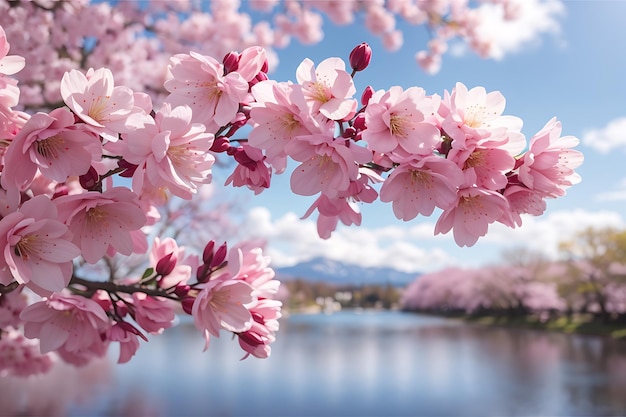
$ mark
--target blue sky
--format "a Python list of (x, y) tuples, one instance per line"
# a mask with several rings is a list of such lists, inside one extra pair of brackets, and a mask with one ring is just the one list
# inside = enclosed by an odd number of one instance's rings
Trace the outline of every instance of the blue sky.
[(273, 187), (257, 197), (244, 191), (249, 210), (244, 236), (260, 236), (268, 239), (268, 252), (277, 267), (320, 256), (373, 266), (386, 264), (408, 271), (436, 270), (451, 264), (473, 266), (503, 261), (502, 253), (523, 246), (556, 258), (558, 243), (584, 227), (625, 226), (626, 174), (623, 170), (626, 145), (626, 26), (622, 23), (626, 12), (626, 1), (581, 0), (550, 2), (562, 10), (553, 14), (542, 35), (498, 60), (480, 58), (458, 46), (454, 47), (445, 55), (441, 72), (428, 76), (415, 64), (414, 53), (425, 46), (428, 36), (425, 28), (400, 25), (404, 32), (404, 45), (399, 52), (387, 53), (381, 43), (358, 24), (342, 27), (325, 26), (325, 37), (323, 43), (313, 46), (303, 46), (294, 41), (289, 48), (279, 51), (280, 64), (272, 76), (278, 80), (295, 80), (296, 66), (307, 56), (317, 63), (330, 56), (346, 58), (353, 47), (364, 40), (374, 48), (371, 66), (354, 79), (359, 93), (369, 84), (378, 89), (399, 85), (407, 88), (413, 85), (423, 87), (429, 95), (451, 90), (458, 80), (469, 87), (481, 85), (489, 91), (501, 91), (507, 100), (506, 114), (516, 115), (524, 120), (523, 132), (529, 139), (554, 115), (563, 123), (563, 135), (573, 135), (582, 140), (578, 149), (585, 154), (585, 162), (578, 171), (583, 179), (581, 183), (569, 189), (565, 197), (548, 201), (548, 208), (542, 217), (526, 217), (524, 226), (515, 230), (493, 225), (488, 235), (471, 248), (457, 248), (450, 235), (432, 236), (436, 216), (403, 222), (393, 216), (391, 205), (379, 202), (362, 206), (363, 224), (359, 227), (340, 227), (327, 242), (317, 238), (313, 219), (299, 220), (314, 199), (295, 195), (289, 192), (289, 174), (275, 176)]

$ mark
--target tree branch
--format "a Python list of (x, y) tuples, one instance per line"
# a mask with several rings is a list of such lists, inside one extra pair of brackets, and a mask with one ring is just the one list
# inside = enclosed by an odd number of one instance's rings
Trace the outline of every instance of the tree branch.
[(75, 276), (73, 276), (70, 282), (69, 286), (78, 285), (86, 288), (87, 293), (92, 294), (99, 290), (103, 290), (112, 293), (124, 293), (128, 294), (139, 293), (143, 293), (150, 296), (157, 297), (161, 297), (177, 301), (179, 301), (178, 297), (167, 292), (167, 290), (158, 288), (150, 288), (139, 286), (118, 284), (110, 281), (92, 281)]

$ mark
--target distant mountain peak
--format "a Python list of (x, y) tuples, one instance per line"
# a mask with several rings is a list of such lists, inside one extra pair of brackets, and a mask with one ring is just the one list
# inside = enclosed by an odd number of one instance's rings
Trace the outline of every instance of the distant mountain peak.
[(421, 274), (404, 272), (388, 267), (365, 267), (360, 265), (350, 264), (322, 257), (318, 257), (289, 267), (276, 268), (277, 278), (286, 281), (300, 278), (314, 282), (323, 282), (338, 285), (383, 285), (390, 284), (394, 286), (405, 286), (414, 281)]

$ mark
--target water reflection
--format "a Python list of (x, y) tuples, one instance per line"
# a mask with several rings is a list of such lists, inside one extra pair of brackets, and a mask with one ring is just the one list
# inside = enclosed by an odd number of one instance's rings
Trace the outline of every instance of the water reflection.
[(626, 343), (601, 338), (471, 326), (443, 319), (392, 312), (364, 313), (343, 312), (331, 316), (295, 315), (284, 321), (271, 359), (238, 361), (242, 355), (234, 341), (227, 338), (212, 341), (209, 351), (202, 353), (203, 342), (192, 325), (180, 325), (168, 335), (155, 338), (129, 363), (112, 369), (112, 387), (101, 394), (94, 404), (73, 406), (73, 415), (105, 415), (122, 410), (121, 404), (135, 404), (135, 415), (202, 416), (456, 416), (575, 416), (626, 415)]

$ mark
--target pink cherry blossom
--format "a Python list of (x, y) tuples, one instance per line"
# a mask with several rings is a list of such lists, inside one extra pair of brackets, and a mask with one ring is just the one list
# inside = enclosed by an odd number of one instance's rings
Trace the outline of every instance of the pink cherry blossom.
[(259, 299), (250, 309), (253, 321), (250, 328), (244, 332), (236, 333), (239, 337), (239, 344), (246, 354), (242, 359), (252, 355), (258, 358), (268, 358), (271, 354), (271, 349), (270, 344), (276, 340), (275, 334), (279, 329), (279, 319), (282, 317), (281, 312), (282, 303), (278, 300), (266, 299)]
[(166, 100), (174, 106), (187, 105), (193, 109), (194, 121), (202, 123), (211, 131), (227, 124), (236, 116), (239, 107), (239, 103), (244, 101), (249, 89), (247, 80), (237, 72), (232, 72), (225, 75), (223, 65), (212, 57), (190, 52), (190, 54), (179, 54), (172, 57), (169, 69), (171, 76), (164, 84), (165, 89), (170, 93)]
[(350, 182), (357, 179), (359, 173), (357, 164), (371, 162), (371, 152), (365, 148), (353, 143), (347, 145), (345, 140), (336, 140), (328, 134), (317, 134), (299, 137), (287, 145), (285, 150), (294, 160), (302, 162), (292, 173), (290, 182), (292, 191), (297, 194), (307, 196), (322, 192), (331, 197), (348, 189)]
[(9, 138), (14, 137), (24, 123), (25, 119), (28, 118), (28, 115), (23, 115), (12, 108), (17, 106), (20, 98), (20, 90), (17, 86), (17, 81), (2, 74), (0, 74), (0, 133)]
[(457, 200), (457, 188), (463, 183), (463, 175), (460, 169), (452, 162), (435, 155), (430, 155), (417, 160), (409, 160), (396, 167), (383, 184), (379, 194), (382, 202), (392, 202), (393, 211), (397, 218), (406, 221), (413, 219), (419, 214), (430, 216), (436, 207), (446, 210), (452, 206)]
[(99, 352), (103, 343), (102, 335), (106, 333), (110, 326), (110, 322), (102, 308), (94, 301), (78, 295), (63, 295), (55, 293), (48, 298), (34, 303), (25, 308), (20, 316), (24, 323), (24, 334), (27, 338), (40, 340), (42, 354), (61, 349), (70, 354), (75, 353), (79, 355), (84, 352)]
[(506, 174), (514, 169), (515, 165), (515, 158), (511, 156), (507, 150), (500, 148), (489, 148), (475, 147), (472, 151), (465, 154), (457, 153), (453, 156), (449, 155), (449, 159), (457, 163), (464, 171), (471, 167), (476, 177), (476, 186), (492, 190), (500, 190), (504, 188), (508, 181)]
[(235, 160), (239, 162), (236, 166), (233, 172), (226, 180), (225, 185), (231, 184), (236, 187), (246, 186), (253, 191), (256, 195), (260, 193), (265, 189), (269, 188), (271, 180), (271, 169), (265, 162), (265, 156), (260, 149), (244, 144), (235, 156)]
[(68, 229), (57, 217), (57, 209), (47, 196), (40, 195), (27, 201), (15, 212), (3, 217), (0, 221), (0, 247), (3, 255), (0, 261), (0, 283), (6, 285), (15, 280), (20, 283), (26, 284), (35, 291), (45, 293), (55, 291), (60, 291), (68, 284), (72, 274), (72, 260), (80, 255), (80, 250), (71, 242)]
[(351, 181), (350, 185), (346, 191), (332, 198), (322, 193), (316, 201), (312, 204), (302, 218), (307, 218), (317, 209), (319, 213), (317, 220), (317, 231), (319, 236), (324, 239), (330, 238), (331, 234), (336, 228), (339, 221), (348, 226), (361, 224), (362, 218), (358, 202), (371, 203), (378, 197), (377, 191), (373, 188), (371, 183), (378, 183), (383, 182), (383, 178), (372, 170), (363, 167), (359, 169), (359, 175), (356, 180)]
[(239, 56), (238, 59), (236, 72), (239, 73), (249, 84), (257, 75), (267, 64), (266, 49), (259, 46), (252, 46), (243, 50)]
[(240, 268), (238, 273), (238, 277), (252, 286), (254, 290), (253, 295), (259, 298), (269, 299), (274, 297), (277, 293), (280, 285), (279, 281), (275, 279), (275, 272), (270, 266), (270, 257), (263, 255), (263, 249), (255, 245), (254, 242), (247, 242), (243, 242), (230, 249), (241, 253)]
[(426, 73), (431, 74), (435, 74), (439, 72), (441, 68), (442, 62), (442, 57), (430, 51), (421, 50), (423, 51), (418, 51), (415, 55), (415, 59), (418, 64)]
[(327, 118), (333, 120), (350, 119), (356, 113), (357, 101), (352, 98), (356, 91), (352, 78), (345, 70), (345, 62), (338, 58), (330, 58), (323, 60), (316, 68), (313, 61), (307, 58), (298, 67), (296, 73), (297, 81), (302, 87), (305, 98), (310, 105), (313, 113), (320, 113)]
[(160, 334), (166, 329), (172, 326), (175, 316), (173, 305), (169, 300), (161, 298), (148, 296), (144, 293), (136, 292), (132, 294), (132, 306), (131, 314), (139, 326), (149, 333), (154, 334)]
[(69, 176), (77, 176), (85, 174), (91, 166), (92, 160), (98, 160), (102, 152), (100, 141), (92, 132), (86, 131), (74, 124), (74, 115), (65, 108), (54, 109), (50, 114), (42, 113), (36, 113), (27, 122), (8, 147), (5, 157), (5, 166), (2, 172), (2, 184), (5, 189), (16, 185), (20, 190), (25, 190), (33, 181), (38, 170), (48, 179), (58, 182), (65, 182)]
[(445, 133), (453, 139), (453, 148), (472, 151), (474, 146), (480, 144), (485, 147), (497, 147), (505, 149), (514, 156), (520, 153), (525, 148), (525, 138), (521, 132), (522, 120), (514, 116), (502, 115), (506, 102), (504, 96), (497, 91), (487, 93), (484, 87), (475, 87), (469, 90), (463, 83), (457, 83), (451, 94), (446, 94), (439, 110), (440, 115), (444, 118), (440, 125)]
[(514, 185), (507, 186), (503, 193), (504, 197), (508, 200), (510, 215), (514, 224), (518, 227), (522, 225), (522, 221), (521, 214), (527, 213), (536, 216), (543, 214), (546, 208), (546, 203), (541, 194), (522, 185), (512, 184)]
[(213, 134), (205, 132), (203, 124), (192, 123), (192, 109), (187, 106), (173, 107), (166, 102), (156, 114), (154, 119), (147, 118), (142, 127), (135, 130), (130, 134), (123, 135), (123, 141), (108, 145), (109, 151), (121, 153), (127, 162), (137, 165), (133, 177), (133, 190), (138, 194), (150, 193), (152, 190), (164, 188), (183, 199), (190, 199), (200, 185), (211, 182), (211, 168), (216, 158), (209, 152), (213, 141)]
[(365, 120), (367, 127), (362, 136), (372, 151), (383, 153), (393, 152), (397, 149), (405, 155), (409, 154), (426, 155), (431, 153), (441, 143), (441, 134), (439, 128), (429, 121), (437, 109), (439, 101), (438, 96), (427, 97), (423, 89), (416, 87), (411, 87), (404, 91), (400, 86), (395, 86), (386, 91), (382, 90), (375, 92), (369, 101), (365, 113)]
[(477, 242), (478, 238), (483, 236), (487, 233), (489, 225), (496, 221), (502, 221), (509, 210), (507, 200), (500, 193), (476, 187), (467, 187), (459, 190), (456, 204), (442, 213), (437, 222), (434, 230), (435, 234), (444, 234), (453, 229), (454, 241), (460, 246), (472, 246)]
[(127, 132), (130, 128), (126, 125), (133, 114), (140, 114), (145, 110), (135, 106), (134, 93), (126, 86), (114, 86), (113, 73), (107, 68), (101, 68), (96, 70), (91, 69), (85, 74), (77, 70), (72, 70), (64, 74), (61, 83), (61, 95), (67, 106), (93, 130), (107, 140), (112, 141), (117, 141), (119, 132)]
[(322, 239), (326, 239), (330, 238), (331, 234), (336, 228), (339, 221), (348, 226), (353, 224), (357, 226), (361, 224), (362, 218), (360, 211), (357, 204), (353, 199), (342, 197), (338, 197), (332, 198), (322, 193), (313, 203), (302, 217), (302, 219), (306, 219), (317, 209), (319, 213), (317, 220), (317, 230), (318, 234)]
[(256, 101), (252, 106), (250, 113), (253, 128), (248, 136), (249, 145), (265, 151), (267, 161), (279, 174), (285, 170), (287, 163), (287, 156), (285, 152), (285, 147), (294, 137), (310, 134), (319, 130), (319, 124), (311, 115), (308, 109), (301, 86), (297, 84), (279, 83), (270, 80), (260, 82), (253, 86), (251, 91)]
[(25, 64), (25, 58), (21, 56), (13, 55), (7, 55), (10, 49), (10, 45), (6, 38), (6, 34), (1, 25), (0, 28), (0, 74), (9, 75), (15, 74), (24, 68)]
[(113, 342), (119, 342), (120, 346), (119, 351), (119, 355), (117, 363), (121, 364), (126, 363), (134, 356), (140, 345), (139, 341), (139, 337), (146, 338), (135, 328), (131, 324), (124, 322), (118, 322), (111, 326), (107, 339)]
[(581, 152), (571, 149), (580, 143), (578, 139), (572, 136), (560, 137), (562, 129), (561, 123), (553, 117), (540, 131), (531, 138), (528, 152), (524, 154), (519, 170), (519, 180), (528, 187), (548, 197), (555, 198), (565, 194), (565, 189), (574, 184), (580, 182), (580, 176), (573, 170), (582, 164), (583, 156)]
[[(147, 248), (145, 237), (140, 229), (146, 222), (146, 217), (137, 200), (137, 195), (123, 187), (114, 187), (102, 193), (92, 192), (62, 196), (55, 200), (59, 211), (59, 217), (67, 224), (73, 235), (73, 242), (80, 248), (83, 258), (89, 263), (95, 263), (106, 254), (112, 255), (118, 253), (129, 255), (134, 252), (143, 253)], [(134, 234), (140, 240), (134, 240)]]
[(192, 306), (192, 314), (196, 328), (202, 331), (206, 341), (204, 350), (208, 349), (210, 336), (218, 337), (221, 329), (233, 332), (244, 332), (250, 329), (252, 322), (252, 316), (246, 305), (255, 300), (252, 294), (253, 288), (247, 283), (241, 280), (226, 278), (218, 278), (209, 281), (203, 285)]

